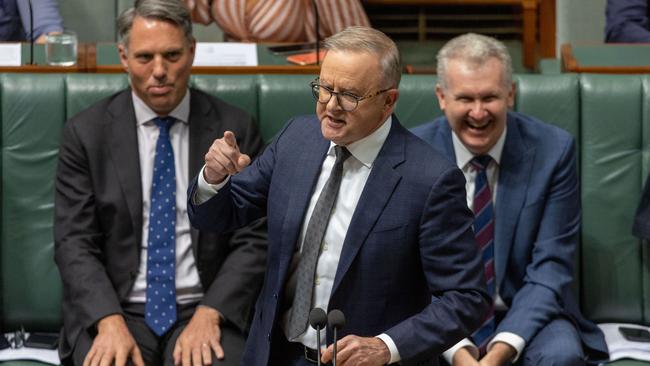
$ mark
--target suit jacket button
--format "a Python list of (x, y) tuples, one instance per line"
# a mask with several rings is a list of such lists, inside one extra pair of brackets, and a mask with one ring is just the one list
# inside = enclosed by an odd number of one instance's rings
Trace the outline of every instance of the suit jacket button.
[(133, 279), (135, 279), (137, 276), (138, 272), (136, 271), (131, 271), (130, 273), (130, 277)]
[(267, 333), (267, 337), (269, 344), (271, 341), (271, 333)]
[(276, 293), (273, 294), (274, 299), (278, 300), (276, 299), (278, 299), (278, 294)]

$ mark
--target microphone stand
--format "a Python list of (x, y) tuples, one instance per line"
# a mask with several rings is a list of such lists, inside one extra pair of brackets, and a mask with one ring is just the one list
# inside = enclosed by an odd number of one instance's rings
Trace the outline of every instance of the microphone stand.
[(318, 325), (316, 326), (317, 336), (317, 353), (318, 357), (317, 362), (317, 366), (321, 366), (321, 352), (320, 348), (321, 340), (320, 332), (321, 328), (320, 325)]
[(333, 331), (333, 366), (337, 366), (337, 342), (338, 338), (337, 334), (337, 330), (343, 328), (345, 325), (345, 317), (342, 311), (337, 309), (333, 309), (335, 310), (330, 311), (328, 315), (328, 322)]
[(29, 8), (30, 26), (30, 60), (29, 64), (34, 66), (34, 26), (32, 2), (29, 0), (28, 3)]
[(323, 327), (326, 326), (328, 320), (324, 310), (320, 308), (315, 308), (310, 311), (309, 318), (309, 323), (317, 332), (317, 357), (318, 355), (317, 365), (321, 366), (321, 349), (320, 347), (321, 343), (321, 339), (320, 332)]
[(333, 366), (336, 366), (337, 364), (337, 338), (338, 340), (337, 333), (337, 328), (339, 327), (333, 327)]
[(316, 41), (315, 45), (316, 57), (316, 62), (317, 66), (320, 65), (320, 62), (319, 55), (320, 57), (319, 48), (320, 39), (319, 34), (319, 16), (318, 7), (316, 1), (317, 0), (312, 0), (313, 7), (315, 15), (315, 25)]

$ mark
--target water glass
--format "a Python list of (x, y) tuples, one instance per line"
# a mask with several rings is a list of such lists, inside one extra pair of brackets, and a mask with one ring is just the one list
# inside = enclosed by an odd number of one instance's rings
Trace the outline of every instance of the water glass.
[(78, 42), (76, 33), (67, 30), (60, 33), (50, 34), (46, 36), (45, 52), (46, 60), (49, 65), (58, 66), (72, 66), (76, 64), (77, 58), (77, 52)]

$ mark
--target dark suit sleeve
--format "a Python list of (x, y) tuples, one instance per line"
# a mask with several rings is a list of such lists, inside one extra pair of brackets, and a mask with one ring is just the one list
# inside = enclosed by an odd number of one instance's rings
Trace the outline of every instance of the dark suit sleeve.
[(102, 251), (105, 238), (96, 216), (95, 197), (93, 191), (88, 157), (85, 148), (78, 136), (73, 122), (68, 122), (63, 130), (55, 186), (55, 216), (54, 223), (55, 245), (55, 259), (62, 277), (64, 290), (64, 306), (72, 307), (64, 310), (64, 316), (74, 317), (74, 325), (89, 329), (100, 319), (108, 315), (122, 312), (118, 297), (105, 269)]
[(432, 302), (421, 312), (403, 321), (386, 332), (395, 343), (403, 360), (411, 360), (419, 355), (440, 354), (479, 327), (484, 315), (487, 311), (491, 300), (486, 290), (482, 265), (472, 231), (472, 214), (466, 206), (465, 179), (460, 171), (455, 167), (444, 172), (432, 187), (422, 215), (419, 238), (422, 265), (429, 288), (432, 294)]
[(648, 0), (608, 0), (606, 11), (606, 20), (605, 41), (615, 43), (646, 43), (650, 42), (650, 21), (648, 17)]
[[(553, 170), (546, 196), (538, 198), (524, 207), (520, 216), (520, 225), (525, 225), (538, 232), (531, 255), (531, 259), (527, 266), (523, 285), (515, 295), (506, 315), (497, 328), (497, 332), (511, 332), (520, 336), (528, 343), (540, 329), (564, 311), (562, 300), (563, 294), (569, 293), (573, 275), (574, 257), (580, 224), (580, 204), (576, 162), (575, 143), (572, 139), (567, 139), (561, 155)], [(527, 222), (527, 216), (537, 217), (536, 213), (541, 213), (542, 220), (538, 223)]]
[[(226, 320), (236, 325), (243, 332), (247, 332), (253, 307), (262, 284), (265, 269), (267, 245), (267, 231), (266, 218), (262, 218), (234, 232), (229, 242), (230, 252), (220, 268), (214, 280), (205, 294), (202, 304), (215, 308), (223, 315)], [(238, 118), (240, 130), (236, 134), (241, 151), (248, 154), (253, 158), (262, 152), (264, 146), (258, 130), (253, 120), (249, 118), (245, 120)]]
[(278, 142), (295, 120), (291, 120), (285, 126), (257, 158), (249, 166), (236, 175), (230, 177), (230, 180), (217, 194), (207, 201), (201, 204), (194, 204), (193, 199), (198, 186), (196, 176), (188, 188), (188, 214), (192, 226), (200, 230), (220, 233), (227, 232), (247, 224), (266, 215), (268, 193), (275, 164), (275, 158)]

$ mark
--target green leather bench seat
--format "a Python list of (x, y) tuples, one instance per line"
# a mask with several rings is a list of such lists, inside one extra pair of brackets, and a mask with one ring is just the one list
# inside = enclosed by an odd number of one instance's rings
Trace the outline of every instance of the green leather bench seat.
[(60, 315), (61, 285), (58, 279), (58, 272), (53, 263), (52, 243), (53, 183), (61, 128), (66, 117), (65, 80), (58, 75), (40, 75), (35, 83), (34, 75), (2, 75), (0, 88), (2, 120), (2, 176), (1, 211), (0, 282), (2, 305), (2, 329), (16, 329), (23, 325), (26, 329), (55, 330), (60, 326)]
[[(614, 321), (650, 324), (650, 282), (648, 276), (649, 252), (630, 234), (632, 219), (650, 163), (650, 126), (650, 77), (635, 75), (598, 75), (548, 74), (548, 75), (516, 75), (517, 91), (515, 109), (564, 128), (576, 137), (579, 149), (583, 218), (580, 254), (576, 260), (578, 279), (576, 284), (584, 313), (596, 322)], [(0, 284), (0, 331), (12, 331), (23, 326), (29, 331), (56, 331), (61, 325), (61, 284), (53, 258), (52, 219), (53, 211), (53, 186), (60, 132), (65, 120), (99, 100), (126, 87), (129, 82), (124, 74), (0, 74), (1, 171)], [(315, 105), (308, 86), (314, 75), (197, 75), (192, 77), (192, 85), (247, 110), (257, 119), (264, 141), (269, 141), (291, 116), (314, 113)], [(396, 112), (401, 122), (410, 128), (441, 115), (434, 91), (435, 76), (403, 75)], [(649, 364), (626, 360), (612, 363), (617, 366), (636, 366)], [(2, 365), (30, 366), (39, 364), (32, 362), (9, 362)]]
[(592, 318), (601, 321), (620, 321), (647, 324), (650, 320), (648, 300), (648, 248), (642, 248), (637, 240), (631, 235), (631, 225), (647, 171), (647, 157), (643, 159), (644, 147), (648, 146), (649, 107), (648, 77), (623, 75), (616, 77), (601, 75), (584, 75), (581, 81), (582, 155), (581, 168), (583, 220), (582, 233), (582, 283), (583, 307)]

